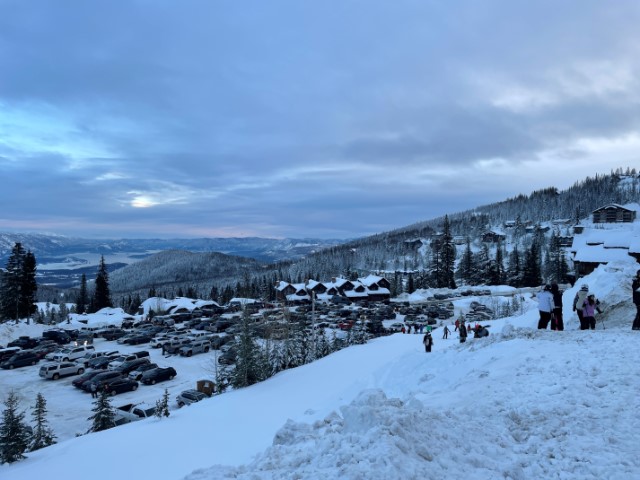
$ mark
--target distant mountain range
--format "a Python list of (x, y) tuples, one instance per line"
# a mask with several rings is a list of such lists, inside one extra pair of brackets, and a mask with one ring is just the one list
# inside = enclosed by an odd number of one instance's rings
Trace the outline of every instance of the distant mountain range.
[(42, 234), (0, 233), (0, 266), (4, 266), (16, 242), (21, 242), (25, 249), (31, 250), (35, 254), (38, 264), (38, 281), (42, 284), (48, 284), (63, 288), (75, 285), (84, 272), (89, 280), (94, 277), (100, 257), (104, 256), (110, 272), (131, 264), (155, 254), (170, 250), (178, 250), (200, 253), (216, 252), (234, 256), (244, 257), (267, 263), (285, 260), (296, 260), (324, 248), (342, 244), (343, 240), (297, 239), (274, 239), (254, 237), (236, 238), (162, 239), (88, 239)]

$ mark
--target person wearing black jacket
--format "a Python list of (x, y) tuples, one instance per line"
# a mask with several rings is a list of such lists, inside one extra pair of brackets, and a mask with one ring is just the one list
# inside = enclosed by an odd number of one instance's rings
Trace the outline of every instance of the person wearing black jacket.
[(638, 270), (636, 276), (633, 280), (632, 285), (632, 294), (633, 302), (635, 305), (637, 310), (635, 318), (633, 323), (632, 330), (640, 330), (640, 270)]
[(459, 333), (460, 343), (464, 343), (466, 342), (467, 334), (467, 329), (465, 325), (464, 321), (461, 321), (459, 327)]
[(553, 296), (554, 308), (551, 321), (551, 330), (563, 331), (564, 329), (562, 309), (562, 299), (563, 293), (556, 282), (551, 285), (551, 292)]

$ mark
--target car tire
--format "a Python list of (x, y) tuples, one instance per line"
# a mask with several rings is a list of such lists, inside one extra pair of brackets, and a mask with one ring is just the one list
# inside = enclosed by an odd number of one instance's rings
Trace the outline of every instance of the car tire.
[(135, 384), (132, 386), (132, 391), (133, 391), (137, 390), (138, 386), (139, 385)]
[(153, 379), (150, 381), (151, 385), (155, 385), (156, 384), (156, 380), (154, 379)]
[(186, 356), (189, 357), (193, 356), (192, 355), (192, 352), (190, 351), (188, 351)]
[(31, 366), (33, 366), (37, 363), (36, 362), (34, 359), (31, 363)]
[(63, 361), (67, 361), (68, 363), (69, 359), (68, 357), (65, 357), (61, 360)]
[(114, 396), (118, 393), (114, 390), (112, 390), (110, 393), (111, 396)]
[(181, 408), (185, 406), (185, 403), (183, 402), (178, 402), (178, 407)]
[(14, 369), (14, 365), (12, 363), (10, 366), (9, 364), (9, 369)]
[(52, 377), (53, 380), (58, 380), (60, 377), (61, 376), (57, 373), (55, 373)]
[(204, 349), (204, 352), (207, 353), (209, 352), (209, 348), (208, 347)]
[(84, 373), (85, 369), (83, 368), (79, 368), (78, 371), (78, 375), (80, 375)]
[(169, 378), (169, 380), (172, 380), (176, 377), (174, 375), (170, 375)]

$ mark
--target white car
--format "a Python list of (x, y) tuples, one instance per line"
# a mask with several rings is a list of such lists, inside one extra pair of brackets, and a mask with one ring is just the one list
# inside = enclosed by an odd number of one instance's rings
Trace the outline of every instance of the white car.
[(82, 345), (75, 347), (62, 349), (61, 351), (57, 352), (52, 352), (46, 355), (44, 359), (57, 362), (67, 362), (73, 360), (81, 359), (83, 357), (89, 352), (95, 351), (95, 347), (92, 345)]
[(80, 375), (85, 371), (84, 367), (80, 364), (73, 362), (58, 362), (54, 363), (48, 363), (40, 367), (39, 376), (48, 379), (56, 380), (63, 376)]

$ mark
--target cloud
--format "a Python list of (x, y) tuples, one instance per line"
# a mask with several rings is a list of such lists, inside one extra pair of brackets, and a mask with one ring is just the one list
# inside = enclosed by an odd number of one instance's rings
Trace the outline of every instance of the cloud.
[(20, 206), (5, 214), (0, 229), (40, 223), (50, 231), (81, 233), (139, 236), (202, 235), (204, 231), (246, 235), (352, 237), (386, 230), (558, 183), (569, 185), (588, 175), (627, 165), (639, 125), (639, 5), (621, 1), (614, 6), (595, 1), (541, 2), (465, 1), (454, 4), (413, 0), (298, 3), (293, 0), (233, 3), (148, 1), (91, 3), (68, 0), (39, 2), (36, 6), (17, 1), (4, 2), (0, 22), (0, 168), (4, 185), (0, 201)]

